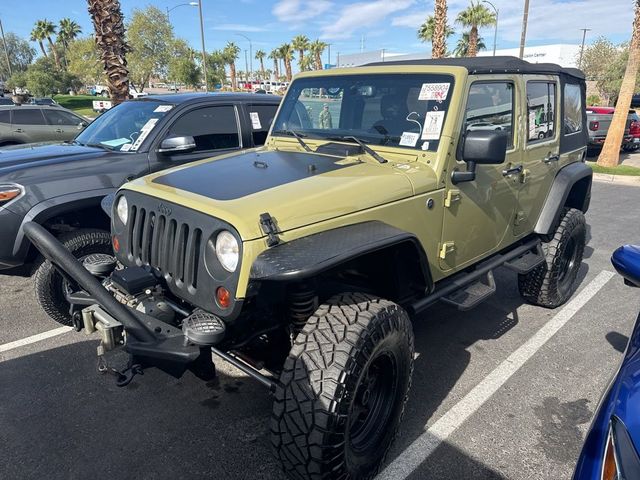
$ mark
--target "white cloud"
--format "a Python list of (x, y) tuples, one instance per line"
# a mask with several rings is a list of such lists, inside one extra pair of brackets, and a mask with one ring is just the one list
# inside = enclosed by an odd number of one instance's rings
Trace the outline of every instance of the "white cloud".
[(325, 0), (279, 0), (274, 6), (272, 10), (273, 15), (280, 21), (294, 25), (299, 25), (304, 21), (314, 18), (324, 13), (332, 7), (332, 2)]
[(217, 24), (210, 29), (215, 30), (232, 31), (249, 32), (260, 32), (267, 31), (267, 28), (263, 27), (256, 26), (243, 24), (236, 24), (228, 23), (226, 24)]
[(374, 1), (354, 3), (343, 8), (336, 20), (325, 24), (322, 29), (321, 37), (325, 39), (342, 39), (351, 37), (356, 30), (371, 26), (377, 24), (389, 15), (406, 9), (414, 4), (414, 0), (374, 0)]

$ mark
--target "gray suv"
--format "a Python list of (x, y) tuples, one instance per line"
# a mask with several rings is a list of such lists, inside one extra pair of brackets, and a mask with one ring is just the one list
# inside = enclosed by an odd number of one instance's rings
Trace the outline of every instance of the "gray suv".
[(68, 141), (73, 139), (89, 122), (85, 119), (64, 108), (56, 106), (31, 106), (25, 105), (21, 106), (0, 106), (0, 147), (36, 142), (51, 141)]

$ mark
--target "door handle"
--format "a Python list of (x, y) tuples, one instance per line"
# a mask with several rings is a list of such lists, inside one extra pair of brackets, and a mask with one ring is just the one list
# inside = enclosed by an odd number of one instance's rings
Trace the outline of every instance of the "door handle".
[(549, 153), (544, 159), (544, 163), (550, 163), (554, 161), (559, 161), (559, 157), (560, 158), (558, 154), (553, 154)]
[(502, 171), (502, 175), (506, 177), (511, 175), (518, 174), (522, 173), (523, 169), (523, 165), (517, 165), (517, 166), (506, 169)]
[(54, 131), (57, 133), (63, 133), (63, 130), (59, 128)]
[(23, 131), (23, 129), (19, 128), (17, 129), (15, 129), (14, 132), (17, 133), (22, 133)]

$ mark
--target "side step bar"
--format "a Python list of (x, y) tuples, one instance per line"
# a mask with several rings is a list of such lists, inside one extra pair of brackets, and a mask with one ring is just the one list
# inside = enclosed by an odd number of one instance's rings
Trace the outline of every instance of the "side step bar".
[(494, 255), (484, 262), (471, 272), (454, 275), (451, 280), (445, 280), (446, 283), (429, 295), (416, 301), (408, 306), (410, 313), (417, 314), (421, 312), (438, 301), (476, 282), (496, 268), (525, 255), (532, 250), (539, 248), (541, 241), (539, 238), (534, 238), (508, 252)]
[(496, 292), (496, 286), (492, 270), (486, 274), (486, 279), (480, 279), (475, 282), (470, 284), (466, 287), (456, 291), (447, 296), (440, 299), (443, 302), (455, 306), (458, 310), (465, 311), (472, 309)]

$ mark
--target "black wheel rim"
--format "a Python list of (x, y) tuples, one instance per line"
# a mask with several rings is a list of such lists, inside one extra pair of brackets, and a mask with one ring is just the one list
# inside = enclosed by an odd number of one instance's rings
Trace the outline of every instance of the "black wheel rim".
[(578, 252), (577, 243), (572, 235), (568, 240), (566, 245), (561, 254), (560, 259), (558, 281), (559, 287), (564, 291), (570, 288), (573, 281), (573, 274), (577, 264), (577, 258)]
[(389, 352), (383, 352), (378, 354), (369, 364), (361, 378), (356, 389), (356, 393), (350, 409), (347, 433), (349, 439), (348, 443), (353, 452), (357, 454), (370, 453), (385, 442), (381, 441), (388, 432), (388, 427), (393, 418), (398, 390), (398, 370), (395, 357)]

